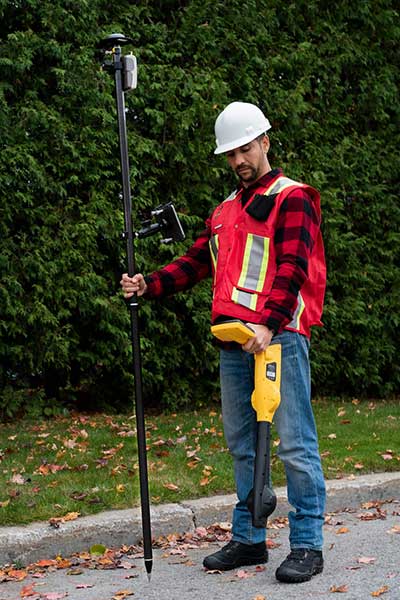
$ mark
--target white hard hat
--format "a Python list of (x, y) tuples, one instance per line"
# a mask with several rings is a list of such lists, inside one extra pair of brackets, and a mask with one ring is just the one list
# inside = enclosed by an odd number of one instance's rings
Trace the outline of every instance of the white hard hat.
[(216, 120), (215, 125), (215, 132), (217, 148), (214, 153), (219, 154), (235, 149), (248, 143), (271, 128), (270, 123), (261, 110), (255, 104), (240, 102), (233, 102), (226, 107), (220, 114)]

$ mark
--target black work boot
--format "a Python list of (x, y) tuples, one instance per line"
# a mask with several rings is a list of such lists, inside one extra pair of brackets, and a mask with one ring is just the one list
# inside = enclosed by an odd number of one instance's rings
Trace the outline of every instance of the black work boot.
[(298, 583), (308, 581), (315, 575), (323, 571), (323, 560), (322, 551), (303, 548), (298, 548), (292, 550), (276, 571), (276, 577), (279, 581), (289, 583)]
[(253, 565), (268, 562), (268, 553), (265, 542), (249, 545), (235, 541), (231, 541), (220, 550), (206, 557), (203, 561), (203, 566), (208, 570), (220, 570), (222, 571), (234, 569), (241, 566), (248, 565)]

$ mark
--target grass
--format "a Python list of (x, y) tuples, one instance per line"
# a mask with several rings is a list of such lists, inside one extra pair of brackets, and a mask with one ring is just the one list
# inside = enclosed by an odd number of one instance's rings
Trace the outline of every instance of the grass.
[[(134, 418), (125, 416), (91, 415), (74, 414), (68, 417), (58, 418), (37, 423), (26, 421), (0, 425), (0, 525), (21, 524), (58, 517), (74, 512), (84, 515), (115, 508), (130, 508), (138, 503), (139, 485)], [(191, 413), (150, 416), (146, 419), (151, 503), (177, 502), (191, 498), (234, 491), (231, 459), (224, 443), (222, 424), (218, 408)], [(400, 469), (400, 402), (371, 402), (319, 400), (314, 405), (324, 472), (328, 479), (371, 472), (394, 471)], [(273, 481), (275, 486), (284, 485), (285, 481), (282, 465), (276, 455), (277, 439), (273, 440)]]

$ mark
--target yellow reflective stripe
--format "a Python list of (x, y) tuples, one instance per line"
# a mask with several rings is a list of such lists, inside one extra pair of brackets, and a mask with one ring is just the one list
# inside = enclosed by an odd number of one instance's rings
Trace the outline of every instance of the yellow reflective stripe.
[(238, 298), (239, 290), (237, 288), (233, 288), (232, 295), (231, 294), (231, 299), (236, 303), (238, 303)]
[(300, 183), (283, 176), (281, 176), (267, 188), (263, 195), (267, 196), (273, 194), (278, 193), (289, 187), (294, 185), (299, 186), (304, 185)]
[(212, 236), (209, 241), (209, 245), (211, 257), (213, 264), (214, 270), (216, 270), (217, 260), (218, 256), (219, 242), (218, 234)]
[(263, 288), (266, 274), (269, 256), (269, 238), (264, 238), (263, 241), (264, 248), (263, 252), (263, 256), (260, 268), (259, 280), (256, 289), (257, 292), (261, 292)]
[(253, 242), (253, 234), (248, 234), (247, 237), (245, 249), (243, 259), (241, 274), (238, 283), (238, 287), (246, 287), (245, 284), (246, 279), (249, 265), (249, 262), (251, 254), (251, 250)]
[(297, 300), (298, 303), (292, 320), (287, 326), (296, 329), (300, 329), (300, 320), (305, 308), (305, 304), (303, 299), (301, 293), (299, 292)]
[(237, 285), (240, 287), (256, 291), (261, 292), (263, 288), (268, 264), (269, 254), (269, 246), (270, 240), (266, 237), (248, 233), (247, 237), (243, 259), (242, 268)]
[(255, 311), (256, 311), (257, 303), (257, 296), (256, 294), (252, 294), (252, 296), (249, 308)]

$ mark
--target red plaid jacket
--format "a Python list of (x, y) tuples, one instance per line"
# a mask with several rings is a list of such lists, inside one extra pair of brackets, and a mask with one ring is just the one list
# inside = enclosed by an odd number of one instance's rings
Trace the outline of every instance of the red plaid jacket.
[[(263, 320), (265, 325), (276, 332), (280, 331), (291, 321), (297, 305), (298, 292), (307, 278), (308, 261), (320, 227), (320, 222), (309, 196), (303, 189), (299, 188), (292, 191), (281, 207), (274, 238), (277, 267), (277, 271), (272, 288), (264, 307)], [(205, 223), (205, 228), (185, 254), (168, 265), (146, 277), (147, 289), (145, 298), (158, 298), (191, 288), (198, 282), (211, 274), (211, 259), (209, 245), (211, 231), (209, 218)], [(255, 183), (244, 190), (242, 196), (242, 202), (244, 205), (258, 186), (268, 186), (281, 170), (275, 169), (265, 175)], [(231, 315), (222, 315), (216, 319), (227, 318)]]

